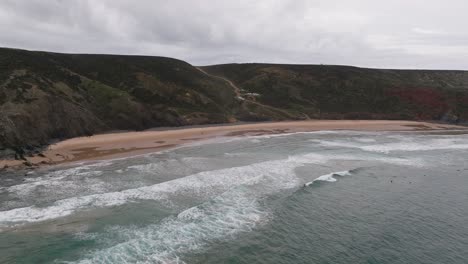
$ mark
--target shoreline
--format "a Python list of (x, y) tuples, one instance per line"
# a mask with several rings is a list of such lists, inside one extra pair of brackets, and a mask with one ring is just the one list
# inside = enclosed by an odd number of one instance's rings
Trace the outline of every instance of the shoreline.
[(91, 161), (130, 157), (170, 149), (188, 143), (219, 137), (231, 137), (254, 136), (270, 134), (279, 134), (301, 132), (310, 132), (324, 130), (385, 131), (429, 131), (468, 130), (468, 127), (446, 124), (415, 121), (369, 120), (306, 120), (301, 121), (264, 122), (258, 123), (225, 124), (174, 128), (157, 128), (136, 132), (123, 132), (117, 131), (112, 133), (100, 134), (87, 137), (77, 137), (57, 142), (48, 146), (42, 153), (29, 157), (24, 160), (0, 160), (0, 169), (38, 168), (36, 167)]

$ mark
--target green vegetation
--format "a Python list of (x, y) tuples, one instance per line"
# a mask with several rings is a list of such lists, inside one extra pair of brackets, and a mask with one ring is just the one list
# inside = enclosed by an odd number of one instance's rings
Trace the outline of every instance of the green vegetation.
[[(121, 129), (139, 130), (159, 126), (174, 126), (218, 122), (227, 122), (232, 115), (232, 107), (235, 102), (233, 89), (224, 82), (206, 75), (185, 62), (173, 59), (160, 57), (62, 54), (8, 49), (0, 49), (0, 149), (19, 147), (34, 147), (47, 144), (50, 139), (87, 135), (108, 130)], [(188, 115), (197, 112), (197, 118)]]
[[(215, 76), (205, 74), (186, 62), (164, 57), (105, 55), (84, 55), (38, 52), (1, 48), (0, 53), (0, 152), (8, 148), (22, 151), (47, 144), (51, 139), (73, 137), (118, 129), (139, 130), (161, 126), (174, 126), (232, 122), (237, 120), (246, 121), (282, 120), (314, 118), (403, 119), (468, 120), (468, 72), (458, 71), (423, 71), (379, 70), (340, 66), (253, 64), (233, 64), (202, 67), (204, 71)], [(221, 76), (232, 81), (238, 88), (231, 86), (227, 81), (214, 77)]]
[(440, 120), (450, 116), (449, 120), (467, 120), (468, 72), (462, 71), (395, 70), (388, 70), (368, 69), (344, 66), (302, 65), (248, 64), (228, 64), (203, 67), (204, 70), (214, 75), (219, 75), (231, 80), (246, 93), (258, 93), (257, 102), (290, 111), (302, 112), (312, 118), (365, 119), (387, 119)]

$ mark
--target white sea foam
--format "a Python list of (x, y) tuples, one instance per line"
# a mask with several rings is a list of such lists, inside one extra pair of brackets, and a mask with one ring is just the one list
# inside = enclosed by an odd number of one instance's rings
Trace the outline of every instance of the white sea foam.
[(368, 151), (387, 153), (394, 151), (420, 151), (443, 150), (459, 150), (468, 149), (468, 144), (460, 142), (450, 139), (436, 139), (434, 140), (425, 141), (419, 142), (412, 142), (390, 143), (386, 144), (365, 146), (361, 147), (363, 150)]
[(310, 141), (326, 147), (336, 147), (355, 148), (362, 148), (364, 145), (360, 143), (354, 143), (350, 141), (336, 140), (337, 141), (324, 140), (312, 139)]
[(360, 142), (369, 143), (376, 142), (376, 139), (372, 138), (356, 138), (355, 140)]
[(231, 142), (248, 140), (254, 143), (258, 143), (260, 139), (268, 139), (272, 138), (285, 137), (297, 135), (327, 135), (331, 134), (335, 135), (340, 134), (344, 134), (348, 136), (368, 134), (369, 135), (378, 135), (387, 133), (385, 132), (361, 131), (344, 130), (317, 130), (319, 131), (297, 132), (276, 133), (260, 135), (240, 136), (235, 136), (231, 137), (225, 136), (221, 136), (209, 139), (206, 139), (183, 144), (182, 147), (186, 147), (201, 146), (208, 144), (230, 143)]
[(313, 183), (317, 181), (321, 181), (334, 182), (338, 180), (333, 176), (339, 176), (344, 177), (342, 176), (347, 176), (351, 175), (351, 171), (347, 170), (347, 171), (334, 172), (329, 174), (322, 175), (310, 182), (305, 183), (304, 186), (309, 186), (313, 184)]
[(167, 218), (159, 224), (155, 224), (140, 228), (135, 227), (129, 228), (112, 228), (108, 230), (112, 237), (117, 236), (123, 237), (125, 241), (101, 250), (94, 251), (82, 260), (75, 262), (84, 264), (89, 263), (184, 263), (180, 258), (180, 254), (199, 251), (212, 241), (234, 236), (242, 232), (249, 232), (254, 228), (268, 221), (268, 212), (261, 207), (254, 192), (241, 188), (236, 188), (198, 206), (187, 209), (176, 216)]
[[(113, 228), (107, 231), (111, 234), (110, 241), (115, 240), (114, 235), (121, 236), (126, 241), (101, 250), (94, 251), (86, 258), (76, 262), (81, 264), (100, 263), (184, 263), (180, 256), (185, 253), (201, 251), (214, 241), (232, 237), (242, 232), (248, 232), (262, 224), (267, 223), (270, 218), (269, 211), (259, 203), (258, 198), (268, 193), (273, 193), (285, 188), (285, 179), (274, 177), (268, 182), (276, 187), (268, 188), (261, 192), (241, 186), (230, 190), (217, 197), (198, 206), (187, 209), (180, 213), (175, 217), (171, 217), (164, 220), (159, 224), (147, 226), (142, 228)], [(350, 171), (344, 171), (322, 176), (315, 180), (329, 180), (338, 175), (343, 176), (349, 175)]]
[(252, 143), (260, 143), (261, 141), (261, 140), (257, 138), (254, 138), (249, 141)]
[(330, 161), (342, 160), (355, 161), (375, 161), (390, 164), (405, 166), (411, 166), (420, 167), (425, 166), (425, 162), (421, 159), (417, 158), (412, 158), (410, 159), (394, 157), (382, 156), (357, 155), (345, 154), (326, 154), (310, 153), (305, 155), (291, 156), (288, 160), (290, 161), (307, 164), (324, 164)]
[(404, 138), (399, 142), (390, 143), (374, 144), (369, 145), (368, 142), (357, 142), (338, 140), (333, 141), (327, 140), (310, 140), (323, 146), (336, 147), (355, 148), (371, 152), (388, 153), (396, 151), (404, 151), (408, 152), (415, 151), (446, 150), (461, 150), (468, 149), (468, 142), (465, 140), (449, 138), (421, 138), (417, 141), (412, 140), (408, 140), (408, 138)]
[[(104, 172), (97, 170), (89, 170), (91, 166), (81, 166), (79, 167), (51, 172), (43, 176), (31, 178), (27, 178), (24, 183), (19, 184), (4, 188), (4, 191), (15, 194), (17, 196), (24, 197), (29, 195), (38, 188), (55, 189), (59, 186), (62, 191), (66, 190), (70, 191), (79, 187), (76, 183), (77, 178), (85, 179), (88, 189), (94, 189), (96, 190), (102, 188), (103, 182), (95, 179), (91, 179), (88, 177), (99, 176)], [(71, 181), (66, 179), (71, 178)]]
[[(246, 166), (201, 173), (196, 175), (206, 176), (203, 186), (221, 176), (222, 183), (232, 185), (228, 190), (213, 198), (206, 201), (200, 205), (182, 211), (177, 216), (164, 219), (161, 223), (147, 226), (142, 228), (135, 227), (129, 228), (112, 228), (106, 233), (110, 236), (105, 243), (116, 240), (115, 236), (121, 237), (124, 242), (93, 252), (85, 258), (75, 263), (185, 263), (180, 259), (181, 253), (194, 252), (201, 250), (214, 241), (234, 236), (242, 232), (248, 232), (269, 220), (269, 211), (260, 204), (260, 199), (266, 195), (301, 185), (294, 172), (294, 168), (300, 164), (293, 162), (285, 163), (286, 159), (253, 164)], [(262, 182), (261, 188), (257, 188), (259, 182)], [(100, 234), (100, 240), (107, 234)]]
[(140, 173), (149, 174), (153, 175), (166, 172), (170, 169), (171, 173), (181, 174), (185, 174), (185, 175), (189, 174), (193, 171), (190, 167), (183, 163), (179, 160), (172, 159), (170, 160), (162, 160), (156, 161), (149, 163), (136, 165), (128, 166), (126, 170)]
[[(114, 192), (101, 193), (59, 200), (46, 207), (29, 206), (0, 212), (0, 226), (20, 224), (27, 222), (37, 222), (70, 215), (79, 210), (116, 206), (140, 200), (158, 200), (171, 206), (171, 197), (183, 194), (192, 196), (207, 197), (218, 194), (240, 185), (254, 185), (265, 179), (277, 183), (281, 182), (281, 188), (291, 188), (297, 185), (294, 169), (305, 164), (324, 164), (331, 160), (366, 160), (405, 165), (417, 166), (421, 164), (417, 161), (398, 158), (376, 156), (372, 157), (367, 156), (361, 157), (350, 155), (318, 154), (311, 153), (307, 154), (292, 156), (287, 159), (262, 162), (245, 166), (202, 172), (165, 182), (143, 187)], [(269, 182), (264, 188), (277, 188)]]
[(65, 199), (54, 202), (51, 206), (43, 207), (29, 206), (0, 212), (0, 226), (5, 225), (18, 224), (26, 222), (37, 222), (67, 216), (78, 210), (93, 208), (116, 206), (124, 204), (131, 201), (142, 200), (152, 200), (169, 201), (170, 196), (184, 193), (187, 194), (200, 195), (208, 197), (214, 194), (222, 192), (239, 185), (251, 185), (257, 183), (264, 178), (275, 179), (275, 183), (280, 181), (277, 179), (284, 179), (283, 186), (294, 186), (295, 182), (291, 180), (290, 175), (294, 175), (294, 168), (299, 164), (295, 163), (287, 163), (283, 160), (258, 163), (246, 166), (210, 171), (206, 171), (189, 176), (153, 185), (116, 192), (103, 193)]
[(170, 159), (158, 159), (150, 163), (128, 166), (127, 169), (133, 172), (136, 171), (147, 174), (152, 174), (152, 175), (161, 173), (168, 174), (166, 173), (184, 175), (188, 175), (192, 174), (195, 170), (207, 170), (206, 168), (210, 166), (213, 161), (213, 158), (197, 157), (182, 157), (184, 158)]

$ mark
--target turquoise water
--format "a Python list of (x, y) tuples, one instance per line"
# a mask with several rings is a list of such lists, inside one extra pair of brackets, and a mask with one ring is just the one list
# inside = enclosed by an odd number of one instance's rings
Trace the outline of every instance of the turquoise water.
[(0, 184), (0, 263), (425, 263), (468, 263), (468, 135), (462, 133), (422, 132), (379, 132), (325, 131), (321, 132), (237, 138), (219, 138), (166, 151), (137, 157), (37, 171), (26, 176), (22, 173), (1, 175)]

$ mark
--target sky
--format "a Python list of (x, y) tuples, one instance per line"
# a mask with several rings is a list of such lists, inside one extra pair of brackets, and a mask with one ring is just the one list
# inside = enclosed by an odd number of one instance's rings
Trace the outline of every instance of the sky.
[(333, 64), (380, 68), (468, 69), (468, 0), (257, 0), (85, 0), (0, 0), (0, 46), (5, 47), (72, 53), (132, 54), (162, 56), (178, 58), (195, 65), (203, 65), (228, 63), (261, 62), (303, 64)]

